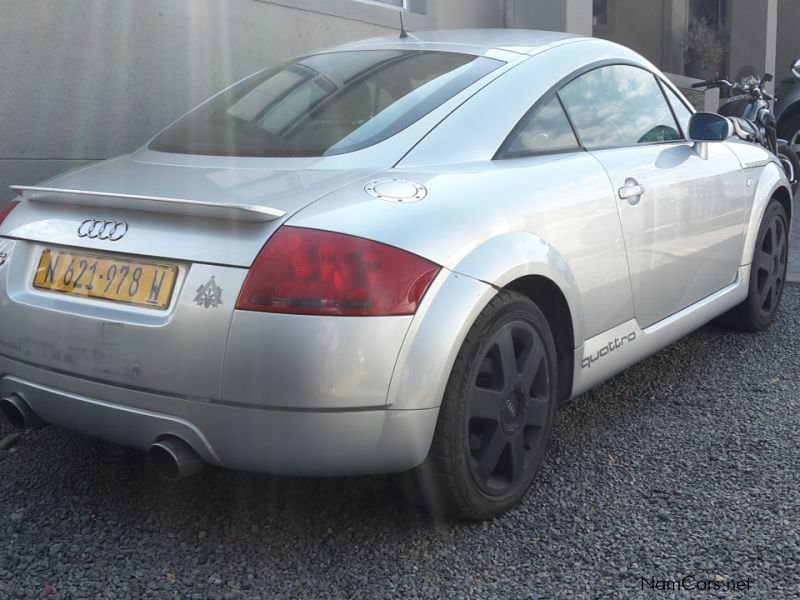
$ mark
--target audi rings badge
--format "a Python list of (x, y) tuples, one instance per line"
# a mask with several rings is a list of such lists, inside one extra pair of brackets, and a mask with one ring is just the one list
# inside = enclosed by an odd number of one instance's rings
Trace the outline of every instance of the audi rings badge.
[(123, 237), (128, 232), (128, 224), (125, 222), (119, 222), (90, 219), (85, 219), (78, 228), (78, 237), (102, 240), (117, 241)]

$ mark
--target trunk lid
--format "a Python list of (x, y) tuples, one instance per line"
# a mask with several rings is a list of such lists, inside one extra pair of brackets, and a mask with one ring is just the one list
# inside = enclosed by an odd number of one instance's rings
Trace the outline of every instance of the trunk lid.
[[(22, 240), (167, 259), (245, 267), (250, 265), (268, 237), (292, 214), (320, 198), (363, 177), (369, 171), (349, 170), (243, 168), (146, 162), (129, 156), (108, 161), (54, 178), (36, 187), (18, 189), (27, 200), (14, 210), (2, 227), (1, 235)], [(112, 240), (85, 235), (88, 223), (80, 233), (79, 229), (86, 220), (125, 224), (118, 227), (123, 236)]]
[[(10, 359), (79, 378), (110, 384), (105, 400), (117, 399), (113, 385), (200, 401), (219, 399), (227, 340), (236, 300), (250, 265), (270, 235), (296, 211), (364, 175), (358, 170), (325, 170), (310, 168), (260, 168), (267, 160), (245, 169), (223, 164), (161, 164), (123, 157), (60, 176), (22, 193), (24, 197), (0, 228), (0, 334), (0, 353)], [(126, 225), (110, 236), (91, 229), (85, 221)], [(150, 303), (150, 295), (164, 301)], [(162, 274), (171, 271), (174, 279)]]

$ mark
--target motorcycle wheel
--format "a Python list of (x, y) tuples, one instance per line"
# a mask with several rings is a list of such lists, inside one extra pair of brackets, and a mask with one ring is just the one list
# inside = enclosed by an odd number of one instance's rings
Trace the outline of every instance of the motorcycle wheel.
[(789, 144), (789, 146), (800, 145), (800, 115), (796, 115), (782, 125), (780, 129), (778, 137), (787, 140)]
[(800, 159), (796, 153), (789, 148), (784, 146), (779, 148), (778, 151), (779, 158), (783, 166), (791, 185), (792, 194), (795, 195), (798, 188), (798, 179), (800, 179)]

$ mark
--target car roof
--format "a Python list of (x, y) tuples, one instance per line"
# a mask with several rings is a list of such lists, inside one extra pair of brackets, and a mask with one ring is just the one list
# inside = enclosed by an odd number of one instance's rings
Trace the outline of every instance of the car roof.
[(353, 42), (325, 49), (323, 52), (397, 48), (408, 48), (418, 50), (426, 50), (459, 52), (477, 55), (485, 55), (494, 50), (500, 50), (529, 55), (551, 47), (580, 40), (591, 39), (578, 35), (558, 32), (535, 30), (505, 29), (464, 29), (456, 30), (413, 32), (408, 33), (408, 37), (401, 39), (398, 34)]

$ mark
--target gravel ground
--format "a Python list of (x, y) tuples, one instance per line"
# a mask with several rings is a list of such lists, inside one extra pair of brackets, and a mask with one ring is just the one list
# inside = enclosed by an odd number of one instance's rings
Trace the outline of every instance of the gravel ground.
[[(143, 455), (50, 428), (26, 435), (11, 449), (0, 450), (0, 597), (104, 598), (147, 597), (229, 598), (536, 597), (669, 597), (675, 593), (642, 589), (642, 579), (673, 580), (692, 574), (696, 580), (748, 580), (749, 592), (707, 593), (702, 596), (785, 598), (800, 595), (800, 392), (800, 288), (788, 288), (779, 323), (768, 334), (730, 334), (708, 326), (563, 408), (557, 420), (552, 448), (537, 484), (519, 509), (488, 524), (435, 523), (401, 503), (388, 477), (292, 481), (211, 469), (178, 485), (162, 481), (148, 468)], [(3, 424), (0, 439), (12, 432)]]

